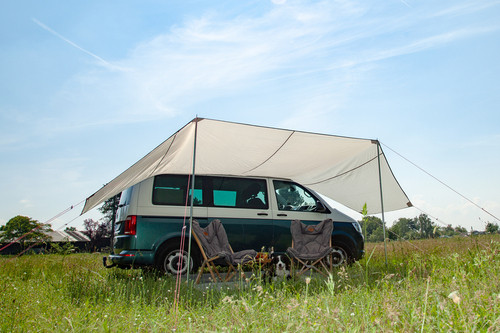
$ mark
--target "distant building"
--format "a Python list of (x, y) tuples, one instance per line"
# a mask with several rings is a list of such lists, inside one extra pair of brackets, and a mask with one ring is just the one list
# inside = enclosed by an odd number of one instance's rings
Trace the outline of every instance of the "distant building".
[[(46, 242), (40, 242), (40, 244), (36, 244), (31, 250), (34, 252), (44, 252), (49, 251), (54, 243), (59, 245), (69, 243), (78, 251), (88, 251), (90, 246), (90, 238), (81, 231), (51, 231), (46, 233), (50, 238), (50, 240)], [(5, 255), (9, 255), (16, 254), (20, 253), (23, 249), (19, 243), (13, 243), (1, 251), (0, 254)], [(10, 243), (0, 243), (0, 248), (2, 248)]]
[(80, 231), (49, 231), (51, 232), (47, 232), (47, 235), (51, 237), (51, 242), (61, 242), (82, 243), (80, 242), (86, 243), (90, 242), (90, 238)]

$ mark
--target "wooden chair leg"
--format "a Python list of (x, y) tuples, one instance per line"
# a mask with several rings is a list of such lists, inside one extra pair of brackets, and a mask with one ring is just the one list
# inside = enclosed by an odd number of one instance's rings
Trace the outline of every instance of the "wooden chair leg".
[(213, 281), (214, 282), (218, 281), (217, 280), (216, 276), (214, 275), (214, 271), (220, 281), (222, 281), (222, 278), (215, 265), (211, 260), (209, 263), (209, 270), (211, 274)]
[(296, 258), (296, 259), (300, 265), (301, 264), (302, 266), (298, 272), (294, 275), (298, 276), (308, 271), (310, 268), (308, 264), (308, 261), (304, 261), (298, 258)]
[[(323, 259), (321, 259), (320, 262), (323, 267), (328, 274), (331, 274), (331, 272), (328, 268), (326, 264), (325, 264)], [(323, 273), (321, 273), (326, 276), (328, 275)]]
[(310, 269), (312, 269), (321, 274), (325, 276), (326, 276), (318, 267), (317, 265), (320, 264), (324, 266), (322, 259), (317, 259), (317, 260), (311, 263), (310, 265)]
[(323, 275), (324, 276), (329, 276), (319, 268), (318, 269), (318, 264), (320, 264), (322, 268), (324, 268), (326, 272), (330, 273), (330, 272), (328, 268), (325, 264), (323, 260), (325, 258), (319, 259), (317, 259), (317, 260), (313, 262), (305, 260), (306, 261), (296, 258), (296, 259), (302, 266), (300, 270), (296, 273), (295, 272), (295, 276), (298, 276), (303, 274), (308, 271), (313, 270)]
[(236, 270), (233, 265), (230, 264), (228, 268), (228, 272), (226, 273), (226, 277), (224, 281), (225, 282), (227, 282), (232, 279), (235, 274), (236, 274)]
[(204, 267), (208, 264), (207, 263), (205, 260), (202, 264), (202, 265), (199, 270), (197, 278), (195, 282), (195, 284), (199, 284), (199, 282), (203, 273), (203, 271)]

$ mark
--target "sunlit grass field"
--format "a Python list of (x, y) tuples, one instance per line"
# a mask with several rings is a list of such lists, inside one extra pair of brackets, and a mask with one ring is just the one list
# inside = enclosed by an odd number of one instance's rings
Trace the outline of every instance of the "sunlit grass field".
[(456, 332), (500, 332), (500, 235), (484, 236), (388, 243), (386, 266), (383, 243), (367, 244), (365, 259), (351, 266), (338, 268), (329, 279), (314, 275), (310, 280), (302, 279), (267, 281), (257, 272), (248, 281), (241, 279), (234, 284), (216, 287), (204, 285), (195, 288), (183, 282), (176, 302), (176, 280), (169, 276), (159, 276), (139, 270), (106, 269), (102, 265), (101, 254), (28, 255), (18, 258), (0, 257), (0, 332), (66, 331), (87, 332), (169, 332), (206, 331), (225, 332), (361, 332), (374, 331), (417, 332), (451, 331)]

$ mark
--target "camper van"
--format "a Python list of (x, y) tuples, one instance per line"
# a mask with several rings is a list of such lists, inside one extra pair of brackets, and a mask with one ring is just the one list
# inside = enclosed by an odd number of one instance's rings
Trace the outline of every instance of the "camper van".
[[(274, 249), (275, 253), (284, 253), (291, 244), (290, 223), (295, 219), (312, 224), (330, 217), (334, 222), (332, 241), (333, 247), (339, 250), (342, 256), (335, 259), (337, 264), (359, 260), (364, 255), (364, 240), (358, 222), (328, 205), (326, 201), (313, 191), (304, 186), (287, 179), (201, 175), (194, 176), (194, 186), (190, 185), (193, 179), (190, 175), (162, 174), (147, 179), (123, 191), (119, 203), (115, 228), (113, 254), (107, 258), (120, 267), (152, 266), (168, 274), (186, 273), (188, 265), (194, 272), (201, 263), (201, 256), (194, 240), (188, 257), (188, 245), (190, 206), (193, 201), (192, 216), (203, 227), (215, 219), (219, 219), (224, 226), (230, 243), (234, 251), (253, 249), (257, 251)], [(183, 251), (181, 251), (181, 240), (185, 239)]]

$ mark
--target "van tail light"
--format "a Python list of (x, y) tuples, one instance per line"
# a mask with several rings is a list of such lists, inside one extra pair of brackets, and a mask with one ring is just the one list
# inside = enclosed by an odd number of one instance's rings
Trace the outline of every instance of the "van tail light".
[(125, 235), (136, 235), (137, 216), (135, 215), (129, 215), (131, 216), (127, 216), (126, 220), (123, 222), (125, 223), (124, 232)]

